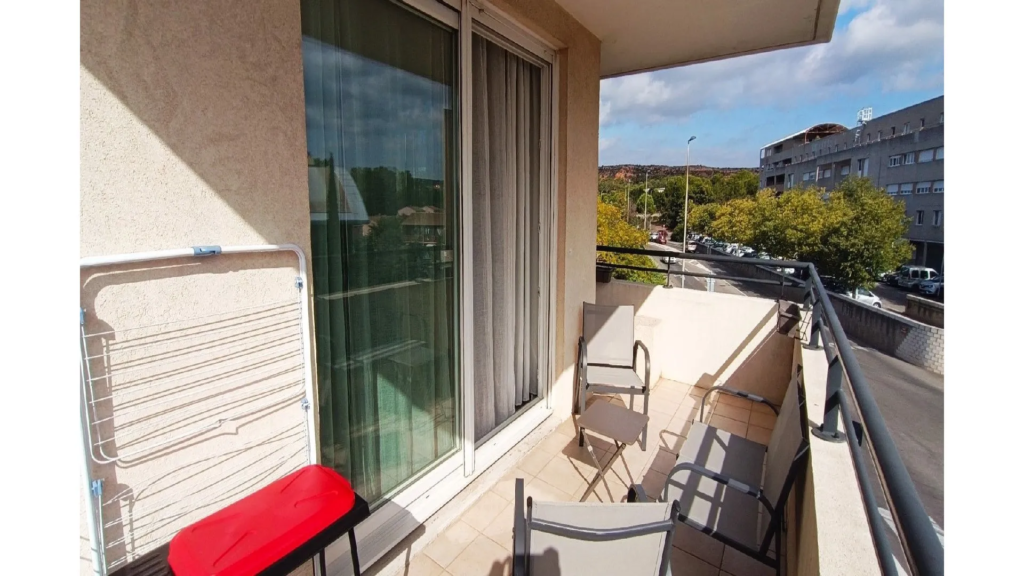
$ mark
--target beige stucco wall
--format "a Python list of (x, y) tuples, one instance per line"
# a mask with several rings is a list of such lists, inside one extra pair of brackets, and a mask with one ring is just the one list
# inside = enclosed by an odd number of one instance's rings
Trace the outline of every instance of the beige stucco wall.
[[(243, 0), (154, 2), (83, 0), (81, 7), (81, 223), (80, 253), (83, 257), (214, 244), (224, 245), (294, 243), (309, 255), (309, 226), (300, 16), (296, 0), (264, 0), (257, 5)], [(599, 45), (596, 38), (551, 0), (532, 0), (496, 3), (499, 8), (559, 48), (557, 86), (560, 98), (556, 115), (557, 275), (554, 407), (561, 414), (569, 413), (574, 345), (580, 329), (582, 301), (594, 299), (594, 278), (599, 89)], [(162, 298), (178, 303), (176, 294), (219, 294), (225, 309), (278, 293), (263, 287), (295, 275), (294, 257), (283, 256), (225, 257), (188, 272), (159, 266), (132, 266), (130, 289), (103, 285), (108, 304), (101, 317), (115, 331), (130, 326), (140, 311), (130, 303)], [(151, 319), (170, 322), (202, 310), (169, 304)], [(89, 570), (83, 510), (82, 570)], [(96, 300), (98, 292), (83, 289), (83, 301)], [(174, 466), (173, 456), (152, 470)], [(229, 291), (221, 280), (231, 277)]]
[(645, 341), (652, 354), (652, 378), (658, 376), (706, 388), (715, 385), (724, 385), (761, 395), (780, 404), (790, 375), (792, 352), (792, 339), (777, 332), (777, 303), (771, 300), (728, 294), (657, 286), (614, 280), (609, 283), (596, 284), (596, 303), (607, 305), (633, 305), (637, 319), (637, 338), (651, 338)]

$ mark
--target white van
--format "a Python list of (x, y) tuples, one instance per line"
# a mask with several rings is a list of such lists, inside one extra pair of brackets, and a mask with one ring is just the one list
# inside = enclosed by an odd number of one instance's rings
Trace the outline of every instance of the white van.
[(901, 288), (912, 290), (917, 290), (921, 282), (933, 279), (939, 276), (939, 273), (933, 269), (920, 266), (908, 266), (901, 271), (897, 284)]

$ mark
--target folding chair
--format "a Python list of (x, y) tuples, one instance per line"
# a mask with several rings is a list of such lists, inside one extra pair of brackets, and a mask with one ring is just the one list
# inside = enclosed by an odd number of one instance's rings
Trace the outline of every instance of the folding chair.
[[(634, 340), (634, 308), (630, 306), (602, 306), (584, 302), (583, 335), (579, 338), (574, 391), (576, 395), (576, 415), (580, 416), (585, 412), (588, 393), (628, 394), (630, 398), (629, 409), (633, 409), (633, 396), (644, 395), (643, 414), (647, 416), (648, 410), (650, 383), (650, 354), (646, 346), (639, 340)], [(642, 382), (636, 372), (637, 351), (642, 348), (645, 353), (645, 375)], [(641, 450), (646, 451), (647, 427), (645, 422), (640, 441)], [(583, 428), (579, 432), (579, 445), (584, 446)]]
[(524, 505), (524, 480), (517, 477), (515, 485), (513, 576), (567, 576), (573, 574), (628, 576), (666, 576), (670, 574), (669, 564), (675, 523), (673, 519), (678, 514), (678, 503), (612, 504), (588, 503), (536, 502), (529, 498)]
[[(678, 520), (778, 570), (780, 538), (787, 499), (800, 467), (809, 451), (808, 426), (803, 385), (799, 376), (791, 382), (767, 447), (702, 423), (693, 424), (681, 449), (674, 467), (668, 476), (660, 501), (679, 503)], [(626, 500), (643, 502), (648, 500), (641, 486), (633, 485)], [(774, 542), (775, 555), (770, 554)]]

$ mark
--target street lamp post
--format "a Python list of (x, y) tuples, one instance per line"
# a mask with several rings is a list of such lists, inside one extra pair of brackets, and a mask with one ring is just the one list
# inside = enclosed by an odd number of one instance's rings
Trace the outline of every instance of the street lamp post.
[(691, 136), (687, 142), (685, 181), (684, 213), (683, 236), (683, 253), (686, 252), (688, 240), (688, 193), (689, 171), (689, 151), (691, 142), (696, 139), (696, 136)]
[(644, 224), (645, 232), (649, 233), (649, 229), (647, 221), (647, 209), (649, 189), (649, 171), (645, 170), (644, 205)]

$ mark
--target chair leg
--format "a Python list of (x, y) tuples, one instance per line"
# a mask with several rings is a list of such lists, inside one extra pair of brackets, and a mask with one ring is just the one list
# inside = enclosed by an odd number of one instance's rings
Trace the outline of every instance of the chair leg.
[(603, 480), (605, 472), (610, 469), (616, 458), (620, 457), (627, 445), (615, 442), (617, 449), (605, 465), (600, 465), (600, 460), (596, 455), (588, 438), (584, 436), (586, 446), (598, 470), (580, 500), (582, 503), (591, 494), (601, 480)]

